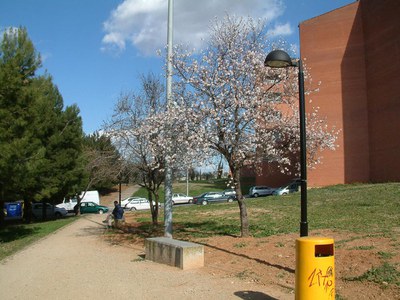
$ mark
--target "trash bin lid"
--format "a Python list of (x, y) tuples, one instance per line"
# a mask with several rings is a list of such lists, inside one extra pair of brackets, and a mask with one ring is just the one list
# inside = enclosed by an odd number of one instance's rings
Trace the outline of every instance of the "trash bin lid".
[(301, 243), (317, 245), (332, 244), (334, 243), (334, 239), (333, 238), (325, 237), (312, 237), (309, 236), (305, 237), (301, 237), (296, 240), (297, 242)]

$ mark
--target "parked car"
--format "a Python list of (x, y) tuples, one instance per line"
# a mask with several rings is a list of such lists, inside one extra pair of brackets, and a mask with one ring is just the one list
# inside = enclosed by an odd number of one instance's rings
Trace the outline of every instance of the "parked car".
[[(129, 203), (126, 204), (124, 208), (132, 211), (135, 210), (143, 210), (150, 209), (150, 201), (144, 198), (134, 198), (136, 199), (132, 199)], [(153, 200), (153, 205), (155, 205), (155, 203)]]
[[(54, 206), (49, 203), (45, 203), (46, 215), (47, 218), (60, 218), (66, 216), (68, 212), (65, 208), (61, 208)], [(32, 213), (33, 217), (37, 219), (41, 219), (43, 216), (43, 203), (39, 202), (41, 203), (33, 203), (32, 206)]]
[(172, 204), (187, 203), (191, 203), (193, 199), (193, 197), (185, 195), (186, 194), (178, 193), (174, 193), (172, 196)]
[[(108, 207), (97, 204), (93, 202), (81, 202), (79, 208), (80, 208), (80, 212), (81, 214), (90, 213), (96, 213), (101, 214), (105, 213), (109, 211)], [(75, 205), (74, 210), (76, 213), (79, 205)]]
[(275, 190), (276, 189), (271, 187), (265, 186), (254, 186), (250, 188), (249, 192), (249, 196), (251, 197), (255, 197), (272, 195)]
[(217, 202), (232, 202), (236, 200), (236, 196), (231, 195), (227, 195), (222, 192), (206, 192), (208, 193), (204, 193), (199, 196), (193, 198), (193, 202), (194, 204), (203, 205), (207, 205), (208, 203)]
[[(83, 192), (80, 194), (81, 202), (93, 202), (97, 204), (100, 204), (100, 198), (99, 194), (97, 190), (93, 190), (95, 191), (89, 191)], [(77, 197), (68, 197), (63, 199), (62, 203), (55, 205), (60, 208), (64, 208), (69, 212), (74, 212), (74, 209), (77, 204), (78, 200)]]
[(280, 187), (274, 191), (273, 195), (286, 195), (290, 193), (298, 192), (301, 185), (301, 181), (297, 180), (295, 180), (288, 184), (284, 185)]
[(121, 201), (121, 207), (125, 207), (125, 205), (129, 203), (131, 200), (136, 199), (141, 199), (141, 197), (128, 197)]
[(231, 195), (236, 196), (236, 191), (233, 189), (226, 189), (222, 192), (226, 195)]

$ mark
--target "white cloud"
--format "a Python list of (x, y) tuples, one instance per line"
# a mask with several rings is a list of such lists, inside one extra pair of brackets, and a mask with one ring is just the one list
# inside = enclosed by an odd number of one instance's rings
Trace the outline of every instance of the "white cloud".
[[(138, 49), (141, 54), (148, 55), (154, 55), (156, 50), (164, 47), (166, 43), (168, 0), (125, 0), (113, 11), (107, 21), (103, 22), (105, 34), (102, 41), (103, 45), (102, 50), (120, 51), (124, 51), (128, 44), (130, 44)], [(174, 2), (174, 43), (182, 43), (187, 44), (194, 48), (199, 48), (202, 44), (204, 39), (207, 35), (210, 22), (215, 16), (222, 18), (227, 13), (239, 16), (250, 16), (254, 18), (264, 18), (270, 22), (274, 20), (283, 13), (284, 5), (282, 0), (191, 0), (179, 0)]]
[(42, 64), (46, 63), (49, 59), (51, 59), (53, 55), (51, 54), (53, 53), (47, 52), (43, 53), (41, 53), (41, 60)]
[(269, 30), (268, 31), (268, 35), (272, 37), (282, 36), (291, 35), (293, 32), (293, 30), (289, 22), (284, 24), (276, 24), (275, 27)]

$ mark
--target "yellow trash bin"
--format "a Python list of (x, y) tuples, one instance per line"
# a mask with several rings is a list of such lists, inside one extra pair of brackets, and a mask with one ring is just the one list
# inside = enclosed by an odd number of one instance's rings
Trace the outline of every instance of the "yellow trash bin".
[(296, 268), (295, 297), (296, 300), (316, 300), (335, 299), (335, 284), (334, 261), (334, 241), (332, 238), (318, 237), (301, 237), (296, 240)]

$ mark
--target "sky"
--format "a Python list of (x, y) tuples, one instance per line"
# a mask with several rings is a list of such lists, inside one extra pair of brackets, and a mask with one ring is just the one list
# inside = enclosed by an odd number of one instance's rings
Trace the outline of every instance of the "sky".
[[(164, 59), (157, 54), (157, 50), (164, 49), (167, 42), (167, 30), (168, 0), (0, 0), (0, 33), (10, 27), (26, 27), (29, 36), (42, 58), (42, 67), (39, 74), (47, 72), (53, 79), (64, 99), (64, 106), (76, 104), (80, 110), (85, 133), (89, 134), (102, 129), (103, 124), (112, 116), (114, 106), (121, 95), (130, 91), (136, 91), (139, 87), (139, 76), (151, 72), (160, 76), (164, 75)], [(228, 13), (240, 16), (266, 19), (270, 36), (278, 36), (288, 41), (295, 49), (299, 49), (298, 28), (299, 23), (356, 1), (356, 0), (180, 0), (174, 0), (174, 25), (173, 30), (174, 44), (182, 43), (197, 49), (201, 48), (206, 37), (210, 23), (215, 17), (222, 18)]]

